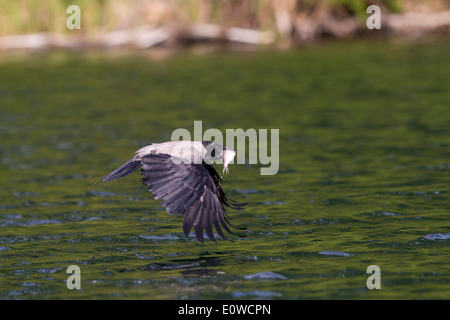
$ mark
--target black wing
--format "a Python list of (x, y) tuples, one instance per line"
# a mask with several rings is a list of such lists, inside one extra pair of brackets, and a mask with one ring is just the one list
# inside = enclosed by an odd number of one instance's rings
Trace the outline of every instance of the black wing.
[(142, 158), (141, 166), (142, 164), (141, 174), (145, 177), (140, 181), (148, 187), (149, 191), (153, 193), (154, 198), (165, 200), (160, 204), (164, 206), (169, 214), (177, 213), (181, 215), (185, 214), (183, 225), (183, 232), (188, 235), (193, 226), (198, 240), (203, 242), (203, 230), (205, 230), (207, 235), (212, 241), (216, 241), (213, 232), (213, 224), (220, 237), (226, 239), (221, 227), (231, 234), (234, 234), (229, 228), (230, 224), (224, 206), (227, 206), (237, 210), (243, 210), (246, 203), (239, 204), (227, 198), (220, 184), (221, 179), (214, 167), (205, 163), (201, 164), (175, 164), (172, 160), (171, 156), (166, 154), (151, 154)]

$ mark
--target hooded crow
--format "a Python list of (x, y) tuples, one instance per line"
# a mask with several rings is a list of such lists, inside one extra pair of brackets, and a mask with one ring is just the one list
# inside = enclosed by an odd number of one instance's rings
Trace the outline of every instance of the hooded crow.
[(162, 199), (161, 205), (166, 208), (169, 214), (177, 213), (184, 216), (183, 227), (184, 234), (187, 236), (193, 227), (197, 238), (202, 244), (204, 240), (203, 231), (204, 229), (209, 239), (216, 242), (213, 231), (213, 224), (217, 233), (221, 238), (226, 239), (221, 227), (231, 234), (233, 233), (228, 226), (232, 226), (228, 220), (229, 218), (225, 210), (225, 206), (242, 211), (247, 203), (238, 203), (226, 197), (221, 185), (222, 179), (211, 164), (213, 160), (223, 159), (223, 174), (228, 174), (228, 165), (233, 159), (236, 153), (233, 149), (225, 147), (215, 142), (207, 141), (171, 141), (163, 143), (155, 143), (139, 149), (134, 157), (115, 170), (103, 177), (101, 182), (108, 182), (128, 175), (141, 167), (141, 175), (145, 176), (140, 180), (153, 195), (156, 200)]

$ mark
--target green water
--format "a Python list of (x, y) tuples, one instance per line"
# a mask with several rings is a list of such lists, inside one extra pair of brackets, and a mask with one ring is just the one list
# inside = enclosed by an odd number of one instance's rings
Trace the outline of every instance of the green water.
[[(410, 44), (380, 42), (332, 43), (282, 52), (182, 52), (163, 58), (141, 54), (79, 53), (49, 53), (18, 57), (5, 53), (0, 58), (0, 165), (0, 299), (415, 299), (450, 299), (450, 201), (450, 84), (449, 41)], [(136, 149), (151, 143), (169, 140), (174, 129), (185, 128), (193, 132), (194, 119), (203, 121), (203, 129), (280, 129), (280, 169), (275, 176), (260, 176), (260, 165), (233, 165), (222, 186), (232, 199), (249, 203), (247, 211), (229, 213), (235, 226), (248, 228), (236, 231), (233, 241), (201, 242), (182, 233), (182, 217), (169, 216), (139, 181), (140, 173), (103, 185), (98, 179), (131, 157)], [(66, 285), (69, 265), (78, 265), (81, 272), (81, 290), (69, 290)], [(366, 288), (369, 265), (377, 265), (381, 271), (381, 290)]]

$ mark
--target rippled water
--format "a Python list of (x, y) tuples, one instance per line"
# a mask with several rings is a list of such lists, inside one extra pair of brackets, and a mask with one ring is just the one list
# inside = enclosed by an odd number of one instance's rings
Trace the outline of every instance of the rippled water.
[[(379, 42), (328, 44), (285, 52), (227, 52), (204, 54), (185, 52), (160, 60), (141, 54), (115, 56), (103, 53), (54, 53), (15, 58), (4, 56), (0, 58), (1, 153), (0, 224), (0, 299), (134, 298), (143, 299), (403, 299), (450, 298), (450, 225), (448, 221), (450, 192), (449, 42), (401, 44)], [(135, 150), (150, 143), (169, 140), (173, 129), (184, 128), (193, 131), (193, 120), (203, 120), (203, 128), (280, 129), (280, 170), (275, 176), (260, 176), (259, 165), (232, 165), (223, 186), (232, 199), (250, 204), (244, 212), (230, 212), (233, 224), (246, 230), (237, 230), (233, 240), (199, 243), (193, 234), (184, 237), (181, 217), (169, 216), (139, 181), (140, 173), (106, 184), (98, 183), (101, 177), (131, 157)], [(81, 272), (81, 290), (69, 290), (66, 285), (69, 265), (78, 265)], [(381, 272), (381, 289), (367, 289), (369, 265), (378, 265)]]

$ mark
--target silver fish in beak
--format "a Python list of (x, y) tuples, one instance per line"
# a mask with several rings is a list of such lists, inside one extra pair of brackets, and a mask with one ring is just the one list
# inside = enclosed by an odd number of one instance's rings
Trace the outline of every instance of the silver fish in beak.
[(228, 166), (233, 160), (236, 154), (236, 151), (230, 148), (223, 147), (223, 175), (228, 175), (229, 171)]

